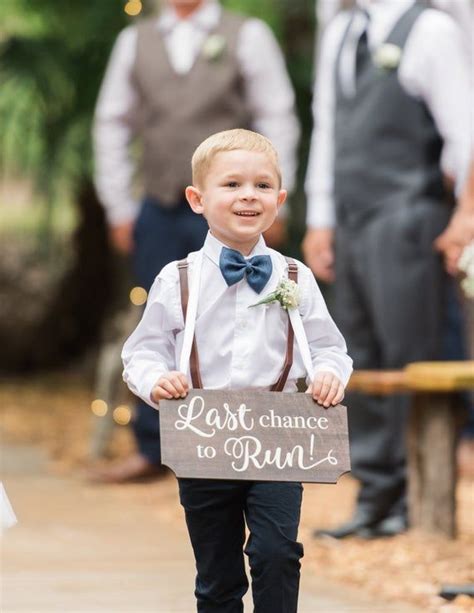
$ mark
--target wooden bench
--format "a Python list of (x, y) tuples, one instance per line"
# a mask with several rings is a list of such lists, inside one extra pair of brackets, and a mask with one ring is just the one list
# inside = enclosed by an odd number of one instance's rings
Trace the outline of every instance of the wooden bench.
[(455, 515), (456, 511), (455, 495), (456, 489), (456, 452), (457, 438), (460, 422), (459, 401), (456, 407), (455, 392), (474, 389), (474, 361), (460, 362), (424, 362), (409, 364), (405, 369), (398, 371), (355, 371), (348, 386), (351, 391), (382, 395), (409, 393), (413, 395), (407, 435), (408, 487), (409, 524), (414, 528), (455, 538), (456, 529)]

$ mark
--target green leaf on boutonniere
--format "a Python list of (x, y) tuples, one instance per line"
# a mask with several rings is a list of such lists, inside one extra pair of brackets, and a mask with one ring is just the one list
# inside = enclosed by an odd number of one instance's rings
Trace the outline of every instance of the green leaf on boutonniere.
[(296, 308), (299, 304), (299, 287), (294, 281), (284, 277), (279, 283), (276, 289), (258, 302), (249, 306), (249, 308), (278, 301), (285, 310)]

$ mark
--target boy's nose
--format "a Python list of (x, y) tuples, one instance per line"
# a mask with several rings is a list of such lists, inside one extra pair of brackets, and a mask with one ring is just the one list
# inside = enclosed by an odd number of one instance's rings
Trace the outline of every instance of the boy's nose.
[(255, 188), (252, 186), (243, 186), (240, 195), (241, 199), (246, 200), (251, 200), (255, 198)]

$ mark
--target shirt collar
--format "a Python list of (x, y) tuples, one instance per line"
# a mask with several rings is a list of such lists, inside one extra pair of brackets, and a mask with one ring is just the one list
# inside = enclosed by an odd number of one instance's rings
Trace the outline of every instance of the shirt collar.
[[(217, 0), (204, 0), (201, 6), (189, 16), (186, 20), (198, 29), (208, 32), (215, 28), (220, 21), (222, 9)], [(181, 20), (180, 20), (172, 6), (166, 5), (161, 12), (157, 21), (157, 26), (160, 31), (166, 34), (171, 32)]]
[[(222, 248), (227, 246), (212, 235), (209, 230), (203, 247), (203, 251), (206, 256), (218, 266), (219, 266), (220, 256)], [(249, 258), (255, 255), (270, 255), (270, 251), (266, 245), (263, 236), (261, 235), (257, 243), (249, 255), (243, 257)]]

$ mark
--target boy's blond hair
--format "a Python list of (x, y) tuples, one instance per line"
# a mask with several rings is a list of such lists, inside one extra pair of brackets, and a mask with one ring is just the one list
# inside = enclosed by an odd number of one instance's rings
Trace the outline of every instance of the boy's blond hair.
[(194, 185), (202, 186), (204, 182), (215, 155), (220, 152), (239, 150), (260, 152), (266, 154), (274, 167), (278, 177), (280, 188), (282, 180), (277, 151), (269, 139), (258, 133), (244, 129), (233, 129), (215, 133), (202, 142), (195, 151), (192, 158), (192, 176)]

